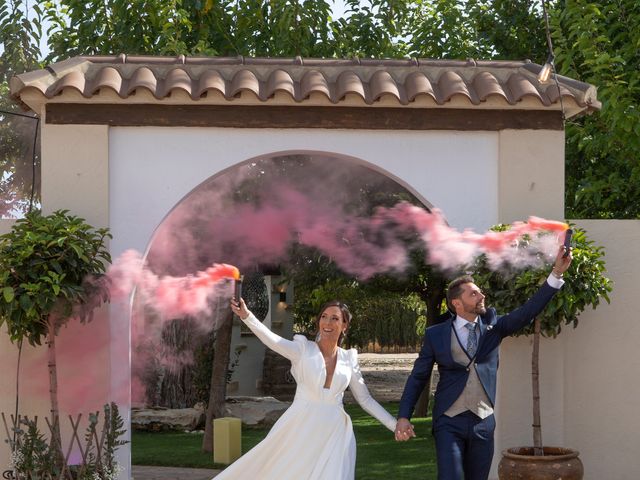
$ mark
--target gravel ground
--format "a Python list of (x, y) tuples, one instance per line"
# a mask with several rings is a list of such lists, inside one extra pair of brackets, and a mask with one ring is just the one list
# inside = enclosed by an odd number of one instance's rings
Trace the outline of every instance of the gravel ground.
[[(394, 401), (399, 401), (407, 378), (412, 370), (414, 361), (418, 357), (417, 353), (411, 354), (377, 354), (363, 353), (358, 355), (359, 364), (366, 384), (373, 397), (379, 402)], [(347, 391), (345, 395), (345, 402), (354, 402), (351, 394)]]

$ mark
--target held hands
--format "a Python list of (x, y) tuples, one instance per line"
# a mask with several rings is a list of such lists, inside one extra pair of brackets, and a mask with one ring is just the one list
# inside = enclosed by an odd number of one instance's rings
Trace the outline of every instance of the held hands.
[(566, 272), (570, 265), (572, 260), (572, 248), (569, 248), (568, 254), (565, 257), (566, 248), (562, 244), (559, 248), (552, 271), (553, 275), (559, 278)]
[(238, 302), (233, 296), (230, 303), (231, 307), (231, 311), (238, 316), (243, 320), (247, 318), (250, 313), (242, 297)]
[(396, 441), (407, 441), (411, 438), (416, 436), (414, 431), (413, 426), (408, 419), (404, 418), (399, 418), (397, 421), (395, 430), (394, 435)]

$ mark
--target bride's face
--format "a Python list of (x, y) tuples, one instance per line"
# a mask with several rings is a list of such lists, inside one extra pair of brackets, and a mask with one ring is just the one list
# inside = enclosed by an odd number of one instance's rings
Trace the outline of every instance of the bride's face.
[(337, 343), (341, 333), (342, 333), (346, 330), (346, 326), (340, 308), (336, 306), (330, 306), (323, 311), (319, 320), (319, 332), (323, 339), (329, 339), (333, 340)]

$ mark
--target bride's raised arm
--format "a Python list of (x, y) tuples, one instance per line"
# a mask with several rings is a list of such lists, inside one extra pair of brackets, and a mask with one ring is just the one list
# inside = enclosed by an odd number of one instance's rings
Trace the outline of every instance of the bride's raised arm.
[(268, 347), (293, 362), (299, 359), (302, 353), (303, 347), (301, 343), (285, 339), (274, 333), (255, 317), (247, 308), (243, 299), (240, 304), (232, 300), (231, 305), (232, 310), (263, 343)]

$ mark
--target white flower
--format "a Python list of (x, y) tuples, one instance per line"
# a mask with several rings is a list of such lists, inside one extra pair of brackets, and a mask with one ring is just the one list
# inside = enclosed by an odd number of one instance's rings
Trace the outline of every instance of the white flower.
[(24, 456), (22, 452), (20, 451), (15, 451), (11, 453), (9, 465), (11, 469), (15, 469), (18, 470), (21, 468), (24, 461)]

